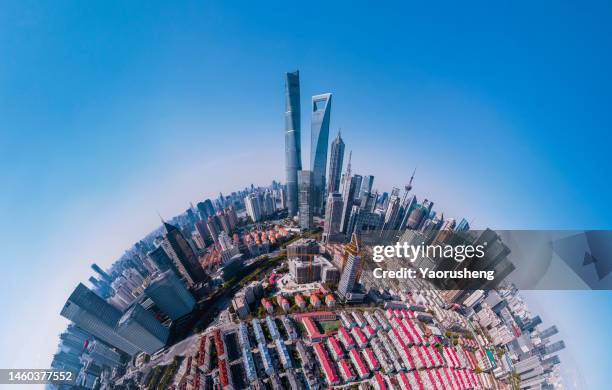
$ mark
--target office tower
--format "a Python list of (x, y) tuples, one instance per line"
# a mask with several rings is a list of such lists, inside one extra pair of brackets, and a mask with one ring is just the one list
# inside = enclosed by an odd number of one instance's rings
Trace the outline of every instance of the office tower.
[(166, 233), (164, 237), (164, 249), (169, 256), (173, 261), (180, 274), (187, 282), (190, 287), (206, 278), (203, 268), (202, 268), (196, 255), (189, 244), (180, 231), (174, 225), (164, 222)]
[(229, 221), (225, 214), (221, 211), (218, 211), (216, 215), (218, 220), (221, 227), (221, 230), (227, 233), (227, 234), (231, 234), (231, 229)]
[(359, 198), (359, 191), (361, 187), (363, 179), (364, 178), (360, 175), (357, 175), (357, 174), (353, 176), (355, 183), (355, 190), (353, 198), (354, 200), (358, 200)]
[(206, 248), (206, 245), (203, 238), (201, 236), (197, 230), (191, 232), (191, 241), (195, 244), (195, 248), (198, 250), (202, 250)]
[(358, 190), (358, 186), (361, 181), (361, 177), (357, 175), (355, 176), (350, 176), (350, 172), (345, 173), (345, 190), (343, 194), (343, 209), (341, 221), (341, 232), (346, 234), (350, 217), (352, 211), (352, 207), (354, 202), (355, 194)]
[(202, 202), (197, 203), (197, 209), (201, 219), (203, 220), (207, 220), (207, 218), (215, 213), (213, 205), (211, 199), (207, 199)]
[(64, 332), (61, 333), (59, 337), (60, 338), (60, 342), (59, 346), (62, 351), (71, 353), (77, 355), (83, 352), (84, 349), (88, 342), (95, 339), (90, 333), (83, 330), (79, 328), (73, 324), (69, 324)]
[(421, 206), (427, 210), (426, 217), (430, 215), (432, 211), (434, 203), (431, 201), (425, 198)]
[(276, 209), (275, 204), (275, 202), (271, 192), (267, 190), (264, 194), (262, 203), (264, 212), (264, 215), (269, 216), (273, 215)]
[(335, 192), (329, 194), (326, 204), (326, 209), (324, 225), (323, 238), (325, 242), (336, 239), (340, 233), (340, 228), (342, 217), (343, 205), (342, 194)]
[(175, 320), (191, 312), (196, 305), (196, 301), (176, 275), (169, 271), (166, 271), (153, 280), (145, 290), (145, 294), (152, 299), (156, 306), (164, 313), (173, 320)]
[(470, 228), (470, 226), (468, 222), (465, 218), (462, 218), (455, 228), (456, 233), (457, 232), (468, 231)]
[(313, 224), (313, 175), (312, 171), (306, 171), (302, 170), (298, 172), (299, 194), (299, 224), (302, 229), (312, 229), (314, 225)]
[(130, 355), (139, 352), (139, 348), (116, 331), (115, 327), (121, 317), (121, 312), (106, 302), (85, 286), (80, 283), (75, 289), (66, 302), (60, 314), (65, 318), (71, 321), (80, 328), (108, 344)]
[(329, 92), (325, 94), (317, 95), (312, 97), (311, 142), (311, 152), (310, 163), (313, 176), (312, 182), (313, 192), (313, 210), (316, 215), (321, 215), (323, 212), (323, 205), (325, 198), (325, 186), (327, 162), (327, 156), (329, 140), (329, 130), (331, 110), (331, 100), (332, 96)]
[(402, 205), (400, 209), (400, 218), (397, 219), (401, 221), (398, 229), (401, 231), (405, 230), (408, 226), (409, 217), (412, 212), (418, 205), (416, 196), (412, 196), (406, 198)]
[(186, 210), (186, 212), (188, 221), (190, 226), (192, 226), (196, 223), (198, 219), (195, 214), (192, 207), (191, 207)]
[(128, 309), (119, 320), (117, 324), (117, 333), (138, 347), (139, 350), (151, 354), (164, 347), (169, 335), (169, 330), (160, 323), (151, 312), (148, 311), (138, 304), (135, 304)]
[(106, 298), (112, 295), (112, 290), (110, 285), (106, 280), (100, 279), (96, 279), (96, 278), (92, 276), (88, 279), (94, 288), (97, 294), (101, 296), (102, 298)]
[(543, 349), (543, 353), (544, 355), (548, 355), (556, 353), (565, 348), (565, 344), (563, 340), (559, 340), (549, 345), (546, 345)]
[(53, 359), (51, 364), (51, 368), (59, 370), (68, 370), (74, 373), (78, 373), (82, 366), (80, 359), (80, 354), (76, 354), (70, 353), (63, 351), (58, 351), (53, 355)]
[(407, 228), (412, 229), (419, 229), (427, 216), (428, 212), (426, 208), (421, 205), (417, 205), (410, 213), (407, 222)]
[(434, 239), (436, 241), (440, 243), (444, 243), (452, 237), (452, 232), (455, 227), (456, 223), (455, 219), (444, 220), (443, 216), (438, 219), (437, 217), (436, 224), (437, 230), (439, 230)]
[(382, 224), (382, 215), (368, 210), (369, 209), (363, 209), (355, 205), (352, 209), (347, 229), (345, 233), (347, 237), (355, 233), (359, 235), (364, 232), (379, 230)]
[(347, 294), (351, 293), (354, 289), (355, 284), (357, 281), (357, 276), (361, 261), (361, 256), (356, 253), (348, 253), (347, 259), (343, 269), (338, 287), (338, 293), (342, 298), (346, 298)]
[(162, 246), (158, 246), (153, 250), (147, 254), (147, 255), (151, 261), (156, 267), (160, 272), (164, 272), (170, 269), (177, 273), (177, 271), (172, 261), (168, 255), (165, 251)]
[(377, 193), (373, 193), (365, 192), (360, 199), (360, 209), (363, 210), (370, 212), (374, 212), (378, 195)]
[(283, 209), (287, 208), (287, 196), (286, 189), (283, 187), (278, 189), (278, 198), (280, 202), (280, 208)]
[(378, 207), (382, 209), (385, 214), (387, 209), (389, 199), (389, 195), (387, 192), (383, 192), (378, 201)]
[(352, 173), (351, 168), (352, 151), (349, 151), (349, 155), (347, 164), (345, 172), (342, 174), (340, 182), (340, 193), (344, 195), (350, 182), (348, 179), (349, 179)]
[(250, 193), (244, 200), (247, 213), (250, 217), (253, 222), (257, 222), (261, 220), (263, 215), (262, 204), (260, 197), (255, 193)]
[(544, 330), (539, 333), (540, 338), (545, 339), (550, 337), (558, 333), (558, 330), (556, 326), (554, 325), (553, 325), (548, 328)]
[(206, 240), (207, 238), (211, 238), (207, 226), (207, 220), (201, 220), (197, 222), (196, 221), (195, 227), (200, 236), (203, 240)]
[(122, 362), (121, 355), (116, 351), (110, 348), (99, 341), (95, 340), (87, 344), (86, 351), (86, 355), (97, 364), (103, 366), (107, 367), (112, 368), (121, 364)]
[(372, 189), (373, 185), (374, 177), (373, 175), (366, 175), (368, 176), (364, 176), (361, 185), (359, 195), (360, 200), (364, 195), (366, 193), (372, 193)]
[(212, 215), (210, 216), (209, 216), (206, 222), (206, 226), (208, 230), (209, 234), (213, 241), (213, 242), (217, 243), (217, 239), (218, 235), (221, 230), (220, 224), (218, 222), (216, 215)]
[(392, 231), (397, 227), (398, 223), (398, 219), (400, 216), (400, 199), (398, 195), (392, 195), (389, 199), (388, 206), (384, 217), (384, 221), (382, 229), (384, 231)]
[(113, 279), (104, 271), (96, 264), (95, 263), (91, 265), (92, 270), (93, 270), (104, 280), (108, 283), (112, 283)]
[(342, 170), (345, 145), (341, 137), (340, 131), (339, 130), (337, 137), (332, 141), (331, 146), (329, 168), (329, 177), (327, 185), (328, 187), (328, 194), (340, 191), (340, 186), (341, 172)]
[(235, 206), (234, 205), (230, 205), (226, 208), (225, 213), (229, 221), (232, 232), (238, 224), (238, 218)]
[(299, 71), (286, 73), (285, 78), (285, 156), (287, 199), (288, 214), (291, 218), (296, 215), (298, 211), (298, 171), (302, 169), (301, 156), (301, 138), (300, 94)]

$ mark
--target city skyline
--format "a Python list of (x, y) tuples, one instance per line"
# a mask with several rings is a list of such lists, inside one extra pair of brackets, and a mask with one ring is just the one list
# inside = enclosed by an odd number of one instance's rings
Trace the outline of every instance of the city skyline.
[[(346, 213), (350, 212), (351, 216), (351, 221), (348, 229), (344, 229), (347, 235), (351, 235), (354, 229), (360, 230), (354, 227), (355, 222), (353, 220), (355, 213), (359, 219), (359, 212), (366, 210), (373, 211), (377, 204), (378, 198), (378, 192), (373, 198), (373, 203), (370, 202), (370, 192), (374, 179), (374, 175), (366, 176), (367, 180), (352, 171), (351, 156), (349, 157), (344, 174), (343, 195), (344, 201), (351, 200), (343, 210), (343, 223), (346, 224)], [(159, 247), (163, 247), (170, 257), (175, 257), (174, 262), (179, 268), (187, 267), (189, 257), (188, 253), (192, 250), (189, 245), (178, 228), (162, 219), (162, 226), (165, 231), (164, 239)], [(299, 205), (299, 224), (302, 228), (309, 229), (313, 228), (312, 219), (312, 195), (313, 187), (311, 182), (313, 175), (311, 171), (302, 171), (298, 171)], [(349, 296), (354, 284), (360, 257), (349, 254), (347, 266), (340, 279), (338, 293), (341, 297), (345, 297)], [(137, 318), (142, 318), (148, 316), (148, 321), (154, 322), (151, 325), (158, 327), (157, 332), (166, 332), (164, 340), (168, 337), (167, 329), (158, 324), (151, 314), (146, 311), (139, 305), (135, 305), (123, 314), (120, 321), (109, 319), (110, 322), (122, 324), (136, 312), (140, 313)], [(415, 173), (414, 170), (408, 183), (405, 187), (405, 192), (401, 207), (408, 207), (407, 211), (403, 218), (408, 221), (407, 225), (414, 229), (422, 225), (417, 221), (411, 221), (413, 215), (409, 212), (413, 209), (407, 206), (410, 202), (406, 202), (409, 192), (413, 189), (412, 185)], [(142, 345), (149, 345), (144, 349), (150, 353), (158, 349), (162, 344), (149, 352), (148, 348), (153, 348), (151, 343), (160, 343), (154, 336), (138, 336), (136, 335), (142, 334), (142, 329), (138, 333), (133, 333), (131, 337), (140, 337)], [(244, 198), (247, 213), (252, 216), (254, 212), (248, 201), (252, 201), (254, 194), (259, 194), (260, 187), (256, 188), (258, 192), (247, 192), (255, 189), (251, 183), (250, 189), (245, 187), (245, 190), (248, 195)], [(417, 206), (426, 210), (426, 214), (421, 214), (421, 218), (427, 217), (433, 210), (433, 202), (425, 198), (422, 204)], [(94, 264), (90, 267), (104, 280), (108, 282), (109, 275), (96, 264)], [(183, 271), (179, 271), (177, 275), (184, 274), (185, 280), (188, 286), (193, 286), (196, 279), (192, 275), (188, 275)], [(224, 197), (221, 192), (215, 202), (217, 208), (222, 210), (226, 207), (223, 202)], [(195, 208), (191, 202), (190, 207), (184, 214), (188, 219), (193, 217)], [(360, 191), (366, 195), (361, 201), (361, 205), (349, 207), (355, 201), (359, 199), (358, 195)], [(391, 199), (396, 198), (399, 202), (399, 197), (400, 193), (398, 188), (394, 187), (391, 191)], [(210, 199), (202, 200), (197, 204), (212, 204)], [(441, 219), (445, 224), (449, 221), (452, 221), (451, 229), (455, 226), (454, 219), (447, 220)], [(382, 213), (381, 216), (385, 217), (387, 210), (381, 209)], [(85, 288), (80, 283), (76, 290)], [(74, 319), (77, 317), (65, 315), (62, 311), (62, 315)], [(380, 221), (378, 228), (383, 228), (382, 220)], [(211, 233), (218, 234), (218, 229), (211, 231)], [(271, 188), (279, 184), (273, 181)], [(262, 216), (268, 216), (270, 212), (262, 213)], [(209, 213), (205, 212), (202, 217), (207, 217)], [(235, 193), (231, 192), (231, 197), (235, 197)], [(196, 226), (195, 220), (192, 220), (192, 224)], [(264, 210), (266, 206), (259, 206)], [(95, 327), (91, 330), (95, 336), (97, 333), (92, 331)], [(210, 215), (207, 222), (210, 224)], [(179, 244), (182, 239), (184, 244)], [(118, 324), (117, 329), (122, 329)], [(306, 175), (309, 179), (303, 179)], [(259, 218), (253, 218), (254, 222)], [(114, 331), (107, 330), (106, 333)], [(303, 183), (307, 183), (305, 188)], [(269, 194), (267, 189), (265, 194)], [(400, 221), (395, 221), (398, 225)], [(222, 215), (220, 212), (216, 215)], [(140, 322), (134, 322), (136, 325)], [(135, 353), (132, 350), (130, 354)], [(191, 256), (195, 256), (192, 252)], [(145, 341), (141, 338), (145, 337)], [(221, 231), (222, 234), (226, 232)]]
[[(302, 109), (311, 97), (326, 89), (334, 93), (334, 124), (342, 128), (348, 150), (354, 150), (354, 173), (375, 175), (375, 186), (381, 189), (403, 184), (416, 164), (419, 168), (415, 194), (429, 197), (452, 217), (471, 216), (479, 226), (514, 228), (610, 228), (610, 185), (600, 178), (608, 143), (598, 142), (608, 121), (602, 102), (609, 101), (603, 63), (609, 65), (597, 28), (603, 28), (597, 14), (607, 14), (607, 10), (554, 8), (552, 17), (531, 8), (525, 30), (505, 22), (507, 9), (499, 10), (485, 23), (493, 32), (484, 38), (467, 27), (484, 14), (457, 18), (453, 8), (441, 16), (447, 35), (460, 30), (460, 42), (449, 40), (428, 28), (432, 51), (409, 38), (425, 26), (417, 20), (393, 19), (370, 37), (347, 25), (347, 20), (370, 22), (352, 8), (334, 34), (291, 35), (283, 42), (281, 33), (250, 24), (231, 5), (202, 10), (205, 16), (220, 15), (204, 28), (194, 27), (201, 18), (188, 7), (172, 11), (174, 16), (192, 22), (177, 30), (173, 21), (131, 5), (122, 11), (131, 22), (116, 15), (106, 24), (96, 18), (105, 11), (81, 14), (65, 4), (60, 11), (45, 8), (25, 13), (14, 7), (15, 18), (3, 22), (1, 50), (15, 61), (6, 64), (1, 114), (5, 120), (0, 144), (4, 169), (2, 182), (10, 189), (0, 195), (3, 219), (1, 233), (11, 245), (4, 256), (7, 274), (14, 275), (2, 287), (2, 312), (34, 323), (49, 319), (49, 333), (32, 334), (32, 328), (17, 329), (15, 340), (2, 340), (3, 349), (17, 351), (13, 359), (0, 365), (44, 366), (50, 353), (39, 346), (48, 344), (52, 350), (62, 324), (57, 313), (73, 286), (90, 275), (90, 262), (108, 265), (144, 234), (160, 225), (155, 210), (168, 217), (183, 212), (190, 202), (255, 183), (270, 183), (273, 178), (284, 182), (282, 125), (282, 72), (299, 67), (307, 77), (303, 80)], [(560, 27), (576, 20), (592, 22), (574, 38)], [(287, 58), (274, 63), (260, 58), (279, 51), (273, 40), (286, 49)], [(390, 38), (390, 54), (361, 43)], [(412, 47), (421, 55), (409, 56), (393, 48), (393, 42)], [(571, 299), (575, 308), (591, 307), (587, 297)], [(109, 39), (119, 43), (113, 48), (88, 44)], [(318, 60), (303, 54), (320, 42)], [(262, 12), (256, 15), (272, 24), (280, 19)], [(49, 304), (32, 313), (46, 291)], [(114, 34), (86, 26), (118, 27)], [(305, 13), (333, 26), (333, 18)], [(540, 32), (549, 29), (561, 33), (553, 39)], [(517, 35), (501, 32), (496, 23), (511, 28)], [(51, 57), (47, 67), (37, 66), (43, 55)], [(252, 39), (256, 42), (251, 49), (236, 41)], [(73, 55), (74, 45), (85, 48), (82, 56)], [(236, 105), (244, 107), (243, 117), (235, 118)], [(369, 9), (379, 24), (383, 12)], [(235, 64), (240, 68), (216, 83)], [(550, 72), (550, 58), (557, 58), (555, 72)], [(207, 51), (197, 50), (204, 35)], [(224, 40), (213, 31), (229, 31)], [(352, 55), (356, 47), (370, 55)], [(33, 290), (17, 294), (27, 283)], [(66, 250), (68, 238), (79, 237)], [(249, 93), (236, 94), (247, 85)], [(469, 42), (482, 42), (480, 50)], [(589, 324), (595, 333), (602, 328)], [(526, 49), (517, 48), (516, 38)]]

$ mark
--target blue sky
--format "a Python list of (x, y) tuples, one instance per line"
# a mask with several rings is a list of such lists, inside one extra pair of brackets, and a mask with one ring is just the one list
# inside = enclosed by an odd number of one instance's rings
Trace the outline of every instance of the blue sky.
[[(76, 283), (87, 278), (91, 261), (107, 265), (158, 223), (157, 211), (168, 217), (184, 210), (190, 202), (245, 186), (283, 178), (283, 71), (301, 69), (303, 113), (312, 94), (333, 92), (332, 137), (340, 126), (348, 149), (352, 149), (354, 171), (376, 175), (374, 187), (384, 191), (405, 183), (416, 165), (415, 194), (433, 199), (446, 216), (473, 218), (476, 225), (503, 228), (610, 228), (612, 185), (609, 179), (612, 77), (610, 2), (507, 2), (441, 3), (434, 5), (395, 3), (374, 6), (364, 2), (303, 3), (189, 2), (180, 5), (151, 2), (70, 2), (4, 1), (0, 8), (0, 234), (4, 243), (0, 260), (6, 275), (0, 287), (0, 309), (6, 318), (0, 323), (0, 347), (13, 353), (0, 355), (0, 367), (45, 367), (63, 323), (57, 312)], [(562, 321), (572, 313), (592, 308), (592, 316), (601, 314), (588, 295), (548, 294), (569, 310), (550, 312)], [(576, 352), (590, 389), (601, 389), (605, 375), (601, 360)], [(309, 119), (303, 115), (303, 160), (309, 157)], [(591, 334), (606, 333), (603, 322), (581, 324)], [(599, 302), (610, 312), (610, 299)]]

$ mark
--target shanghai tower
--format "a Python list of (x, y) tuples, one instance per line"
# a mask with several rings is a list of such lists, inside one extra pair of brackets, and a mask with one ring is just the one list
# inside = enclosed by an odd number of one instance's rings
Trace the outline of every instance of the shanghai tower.
[(302, 169), (301, 159), (300, 104), (299, 70), (294, 72), (287, 72), (285, 78), (285, 159), (287, 194), (287, 201), (288, 213), (291, 217), (296, 215), (298, 210), (298, 171)]

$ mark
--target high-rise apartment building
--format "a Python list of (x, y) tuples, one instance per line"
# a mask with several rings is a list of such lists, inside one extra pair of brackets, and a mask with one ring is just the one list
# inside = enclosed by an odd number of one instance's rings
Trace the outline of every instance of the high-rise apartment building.
[(305, 262), (309, 261), (311, 257), (320, 253), (319, 245), (315, 239), (309, 238), (303, 238), (293, 242), (286, 247), (288, 259), (297, 258)]
[(261, 197), (256, 193), (251, 193), (244, 199), (246, 211), (249, 216), (253, 222), (259, 222), (263, 217), (263, 207)]
[(302, 170), (301, 155), (301, 135), (300, 94), (299, 71), (286, 73), (285, 78), (285, 159), (288, 215), (292, 217), (298, 214), (298, 171)]
[(332, 95), (329, 93), (313, 96), (311, 107), (312, 111), (311, 128), (311, 151), (310, 164), (313, 177), (313, 210), (316, 215), (321, 215), (323, 212), (323, 205), (325, 198), (325, 188), (327, 161), (327, 156), (329, 140), (329, 130), (331, 110), (331, 101)]
[(353, 253), (349, 253), (345, 263), (338, 286), (338, 293), (342, 298), (346, 298), (347, 294), (353, 292), (355, 284), (357, 281), (357, 276), (361, 261), (361, 255)]

